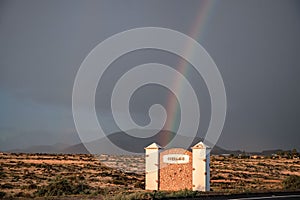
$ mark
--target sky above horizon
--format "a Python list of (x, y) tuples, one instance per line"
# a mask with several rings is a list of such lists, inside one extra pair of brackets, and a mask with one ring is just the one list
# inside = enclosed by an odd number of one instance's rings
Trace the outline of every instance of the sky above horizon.
[[(72, 117), (72, 90), (76, 74), (83, 60), (94, 47), (107, 38), (117, 33), (134, 28), (143, 27), (162, 27), (176, 30), (188, 35), (200, 43), (214, 60), (222, 76), (226, 90), (227, 100), (227, 114), (225, 124), (217, 145), (232, 150), (259, 151), (269, 149), (289, 149), (296, 148), (300, 150), (299, 124), (300, 116), (300, 36), (300, 2), (295, 0), (270, 0), (260, 1), (256, 0), (200, 1), (155, 1), (117, 1), (113, 0), (101, 1), (27, 1), (1, 0), (0, 6), (0, 150), (24, 148), (34, 145), (50, 145), (58, 143), (75, 144), (80, 142)], [(109, 134), (120, 130), (113, 121), (109, 103), (109, 95), (117, 79), (133, 66), (145, 63), (156, 62), (176, 67), (183, 60), (172, 53), (148, 49), (129, 53), (116, 60), (107, 70), (106, 75), (99, 83), (96, 96), (96, 108), (99, 119)], [(150, 105), (159, 103), (166, 107), (169, 102), (165, 100), (172, 94), (164, 88), (153, 84), (139, 89), (133, 96), (131, 105), (132, 117), (138, 124), (145, 125), (149, 122), (147, 114)], [(191, 65), (187, 64), (187, 78), (191, 83), (200, 101), (201, 119), (198, 137), (206, 131), (210, 117), (210, 102), (208, 92), (204, 82)]]

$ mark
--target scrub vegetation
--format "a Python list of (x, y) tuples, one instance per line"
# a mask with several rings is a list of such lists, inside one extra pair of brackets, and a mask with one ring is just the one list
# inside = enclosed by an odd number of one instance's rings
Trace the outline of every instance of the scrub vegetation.
[(300, 159), (279, 158), (275, 159), (269, 158), (251, 159), (253, 158), (240, 158), (216, 156), (211, 157), (211, 193), (196, 192), (185, 190), (173, 192), (159, 191), (144, 191), (144, 160), (143, 156), (113, 156), (105, 155), (97, 156), (81, 154), (42, 154), (0, 153), (0, 198), (33, 198), (41, 199), (51, 197), (51, 199), (127, 199), (160, 199), (174, 197), (194, 197), (206, 195), (245, 193), (261, 191), (299, 190), (300, 180)]

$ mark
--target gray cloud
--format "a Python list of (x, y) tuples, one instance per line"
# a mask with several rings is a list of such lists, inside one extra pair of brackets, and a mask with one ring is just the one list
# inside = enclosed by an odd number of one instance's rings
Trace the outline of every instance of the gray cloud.
[[(124, 2), (114, 1), (29, 1), (1, 1), (0, 10), (0, 120), (0, 134), (7, 144), (16, 145), (9, 135), (21, 135), (25, 131), (29, 138), (34, 138), (37, 130), (42, 132), (39, 142), (48, 141), (54, 143), (59, 140), (59, 133), (66, 130), (75, 131), (72, 119), (71, 104), (72, 87), (76, 73), (85, 56), (100, 42), (114, 34), (131, 28), (147, 26), (156, 26), (174, 29), (194, 37), (191, 31), (196, 24), (196, 16), (207, 1), (191, 1), (187, 2), (177, 1), (128, 1)], [(207, 13), (208, 19), (200, 28), (201, 35), (196, 38), (210, 54), (216, 63), (223, 77), (228, 97), (228, 114), (223, 133), (219, 141), (220, 145), (230, 149), (259, 150), (269, 148), (299, 148), (300, 92), (299, 88), (300, 56), (300, 24), (299, 3), (295, 1), (232, 1), (215, 1), (214, 7)], [(106, 113), (103, 117), (111, 132), (115, 128), (107, 111), (107, 100), (101, 100), (101, 94), (108, 94), (113, 84), (112, 79), (118, 77), (119, 69), (129, 69), (132, 64), (143, 63), (154, 60), (174, 66), (178, 65), (179, 59), (174, 56), (153, 51), (145, 51), (126, 55), (115, 62), (103, 82), (107, 85), (99, 85), (97, 96), (97, 113)], [(193, 84), (202, 103), (204, 120), (199, 135), (206, 130), (209, 117), (209, 100), (205, 85), (199, 80), (199, 76), (190, 68), (189, 79)], [(150, 98), (148, 102), (163, 101), (163, 97), (155, 97), (155, 91), (148, 90), (136, 95), (137, 108), (133, 109), (137, 116), (145, 116), (145, 107), (143, 103), (143, 94), (149, 93)], [(75, 142), (76, 134), (70, 134), (70, 141)]]

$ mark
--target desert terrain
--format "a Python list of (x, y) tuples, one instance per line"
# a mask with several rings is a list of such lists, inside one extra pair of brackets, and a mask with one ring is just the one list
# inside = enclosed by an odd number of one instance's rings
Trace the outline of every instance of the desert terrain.
[[(102, 155), (74, 154), (35, 154), (13, 153), (0, 153), (0, 195), (5, 198), (20, 197), (26, 198), (37, 197), (65, 195), (86, 195), (90, 198), (104, 199), (111, 198), (125, 194), (143, 191), (144, 187), (144, 156), (124, 156)], [(262, 191), (283, 190), (283, 180), (292, 175), (300, 176), (300, 160), (282, 158), (278, 159), (264, 158), (254, 159), (248, 158), (244, 159), (231, 157), (211, 156), (211, 190), (216, 193), (238, 193), (256, 191)]]

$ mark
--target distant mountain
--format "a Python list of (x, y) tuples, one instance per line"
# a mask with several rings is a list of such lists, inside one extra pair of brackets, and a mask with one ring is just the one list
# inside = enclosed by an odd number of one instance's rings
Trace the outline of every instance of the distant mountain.
[(69, 146), (69, 145), (61, 143), (58, 143), (54, 145), (36, 145), (23, 149), (15, 149), (9, 150), (6, 152), (23, 153), (59, 153), (63, 152), (63, 150)]
[[(119, 132), (113, 133), (109, 135), (105, 138), (100, 139), (90, 142), (85, 145), (81, 143), (69, 146), (65, 144), (47, 145), (38, 145), (34, 146), (24, 149), (12, 149), (7, 152), (40, 153), (54, 153), (77, 154), (87, 154), (91, 153), (87, 150), (86, 146), (93, 149), (92, 153), (103, 154), (131, 154), (131, 152), (138, 153), (144, 153), (144, 148), (150, 144), (155, 142), (161, 146), (164, 147), (175, 137), (176, 133), (170, 131), (164, 130), (158, 131), (158, 133), (151, 137), (143, 138), (139, 138), (131, 136), (123, 132)], [(130, 132), (136, 134), (136, 135), (141, 134), (145, 136), (152, 134), (153, 130), (130, 130)], [(190, 139), (185, 136), (177, 135), (177, 142), (175, 141), (173, 145), (175, 147), (181, 147), (182, 140), (183, 141)], [(232, 153), (229, 151), (221, 148), (217, 146), (215, 146), (212, 151), (212, 154), (221, 154)], [(197, 143), (203, 139), (196, 137), (189, 147), (193, 146)], [(128, 151), (126, 152), (120, 150), (120, 149)]]
[[(151, 137), (145, 138), (139, 138), (131, 136), (123, 132), (119, 132), (113, 133), (109, 135), (105, 138), (100, 139), (87, 143), (86, 145), (93, 149), (94, 149), (93, 153), (102, 154), (125, 154), (118, 148), (120, 148), (129, 152), (139, 153), (143, 153), (145, 147), (154, 142), (158, 143), (161, 146), (166, 146), (171, 139), (175, 136), (175, 133), (166, 130), (162, 130), (155, 135)], [(64, 148), (64, 152), (69, 153), (81, 153), (85, 154), (89, 153), (84, 144), (80, 142), (80, 144), (73, 145), (65, 149)], [(141, 133), (145, 135), (149, 135), (153, 131), (145, 130), (131, 130), (129, 131), (136, 134)]]
[(63, 153), (68, 154), (89, 154), (89, 152), (86, 148), (83, 143), (78, 143), (80, 144), (76, 144), (68, 147), (62, 150)]
[[(81, 143), (73, 145), (62, 144), (60, 143), (53, 145), (38, 145), (34, 146), (24, 149), (13, 149), (6, 152), (27, 153), (52, 153), (75, 154), (88, 154), (91, 152), (87, 150), (86, 146), (88, 146), (91, 151), (92, 148), (92, 153), (99, 154), (131, 154), (131, 152), (138, 153), (144, 153), (144, 148), (154, 142), (163, 147), (164, 147), (175, 137), (176, 133), (169, 131), (165, 130), (161, 130), (155, 135), (151, 137), (143, 138), (139, 138), (131, 136), (123, 132), (119, 132), (113, 133), (109, 135), (105, 138), (100, 139), (90, 142), (85, 145)], [(211, 154), (215, 155), (226, 154), (232, 154), (237, 155), (243, 153), (242, 151), (238, 150), (233, 151), (224, 149), (216, 145), (212, 148)], [(248, 154), (269, 155), (276, 153), (281, 150), (280, 149), (276, 150), (267, 150), (260, 152), (248, 152)], [(176, 147), (180, 147), (181, 142), (190, 139), (185, 136), (178, 135), (176, 140), (172, 146)], [(136, 134), (139, 133), (146, 135), (150, 135), (149, 130), (131, 130), (129, 131)], [(200, 141), (204, 141), (202, 138), (196, 137), (191, 144), (189, 148), (193, 146)], [(126, 150), (128, 152), (121, 151), (120, 149)]]
[(260, 153), (263, 155), (267, 155), (278, 154), (276, 153), (281, 152), (284, 150), (280, 149), (275, 149), (277, 150), (265, 150)]
[[(165, 146), (175, 137), (176, 133), (169, 131), (165, 130), (161, 130), (155, 135), (151, 137), (145, 138), (136, 138), (129, 135), (123, 132), (118, 132), (108, 135), (107, 137), (110, 142), (107, 141), (107, 139), (102, 139), (96, 140), (87, 144), (88, 147), (94, 149), (96, 153), (103, 154), (120, 154), (125, 153), (119, 151), (116, 147), (110, 144), (111, 142), (117, 146), (129, 152), (142, 153), (144, 152), (144, 148), (150, 144), (154, 142), (163, 147)], [(66, 153), (77, 153), (88, 154), (89, 152), (83, 143), (73, 145), (63, 150)], [(237, 154), (241, 151), (234, 151), (226, 150), (218, 146), (214, 146), (211, 152), (213, 154)], [(203, 140), (200, 138), (195, 138), (189, 147), (189, 148), (193, 146), (197, 143)], [(180, 136), (180, 135), (176, 137), (178, 137), (178, 141), (182, 141), (189, 139), (185, 136)], [(178, 143), (175, 142), (174, 147), (180, 147), (180, 142)], [(143, 130), (143, 134), (147, 135), (147, 130)], [(130, 132), (137, 132), (142, 130), (132, 130)]]

